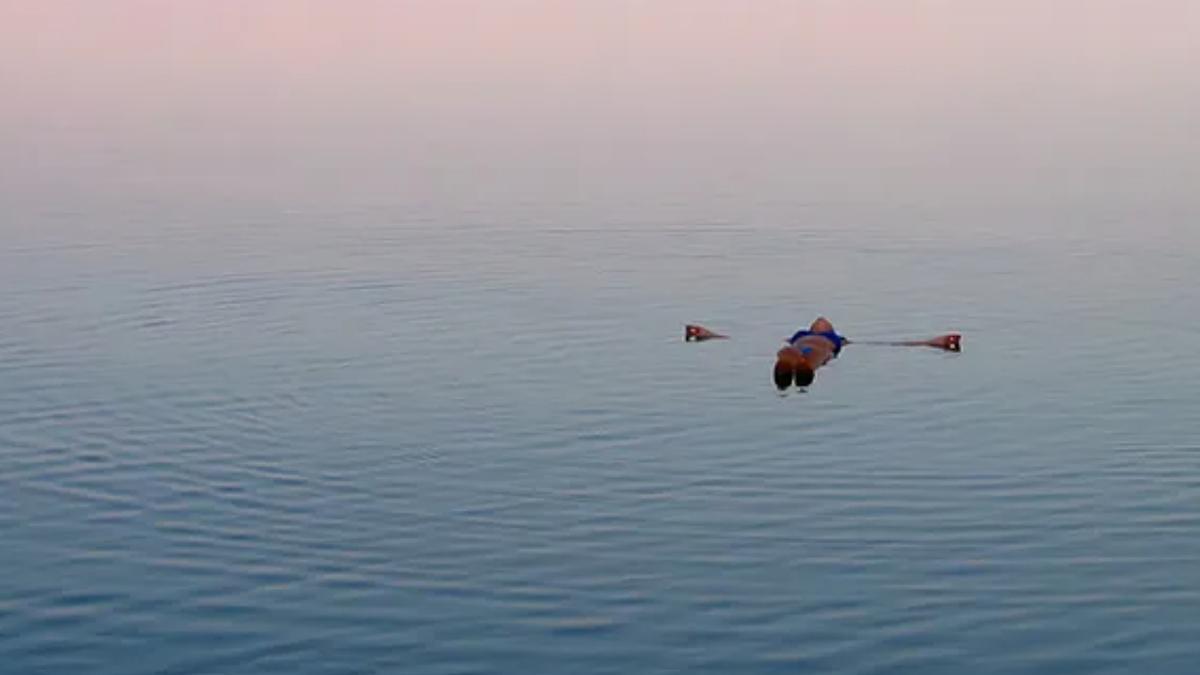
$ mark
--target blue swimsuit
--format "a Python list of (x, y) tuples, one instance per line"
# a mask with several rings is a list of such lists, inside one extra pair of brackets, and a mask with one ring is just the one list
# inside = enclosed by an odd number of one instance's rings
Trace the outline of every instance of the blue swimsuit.
[[(834, 346), (834, 356), (839, 355), (845, 341), (843, 337), (832, 331), (816, 332), (805, 330), (799, 330), (787, 341), (794, 345), (800, 339), (807, 336), (819, 336), (828, 339)], [(800, 347), (802, 353), (807, 354), (812, 351), (810, 347)]]

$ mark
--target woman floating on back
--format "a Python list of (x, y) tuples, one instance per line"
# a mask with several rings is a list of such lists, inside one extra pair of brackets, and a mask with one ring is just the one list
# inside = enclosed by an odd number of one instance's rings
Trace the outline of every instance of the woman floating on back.
[[(814, 381), (817, 370), (839, 355), (844, 346), (850, 344), (863, 344), (909, 346), (926, 346), (954, 352), (961, 352), (961, 334), (950, 333), (927, 340), (901, 341), (852, 341), (837, 333), (830, 321), (820, 316), (806, 329), (799, 330), (786, 340), (786, 344), (777, 353), (773, 374), (774, 384), (782, 391), (791, 386), (806, 387)], [(693, 324), (685, 327), (685, 341), (704, 341), (712, 339), (724, 339), (728, 337)]]

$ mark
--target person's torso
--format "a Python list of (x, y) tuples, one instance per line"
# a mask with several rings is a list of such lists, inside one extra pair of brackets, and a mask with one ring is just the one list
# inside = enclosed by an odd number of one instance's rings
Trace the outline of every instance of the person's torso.
[(792, 342), (791, 346), (802, 354), (814, 368), (822, 366), (832, 359), (835, 353), (834, 345), (827, 337), (816, 335), (803, 336)]

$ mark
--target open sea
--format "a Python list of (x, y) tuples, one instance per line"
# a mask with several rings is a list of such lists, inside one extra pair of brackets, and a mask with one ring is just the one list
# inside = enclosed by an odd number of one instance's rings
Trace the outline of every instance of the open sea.
[[(697, 91), (658, 94), (659, 108), (615, 107), (616, 122), (569, 106), (542, 118), (497, 102), (495, 127), (456, 119), (370, 117), (360, 128), (300, 109), (301, 124), (273, 131), (267, 114), (247, 122), (231, 103), (138, 133), (124, 116), (84, 122), (26, 117), (0, 125), (8, 150), (0, 194), (0, 674), (467, 673), (1195, 673), (1200, 663), (1200, 134), (1194, 98), (1140, 100), (1090, 117), (1049, 85), (1031, 91), (1060, 107), (1024, 106), (997, 116), (945, 104), (917, 113), (850, 101), (845, 125), (786, 116), (804, 106), (778, 103), (764, 119), (697, 111), (698, 131), (675, 128)], [(850, 345), (804, 392), (777, 393), (770, 372), (780, 340), (821, 314), (852, 339), (920, 338), (961, 330), (964, 352)], [(685, 345), (682, 326), (696, 321), (733, 339)], [(513, 96), (545, 103), (532, 88)]]

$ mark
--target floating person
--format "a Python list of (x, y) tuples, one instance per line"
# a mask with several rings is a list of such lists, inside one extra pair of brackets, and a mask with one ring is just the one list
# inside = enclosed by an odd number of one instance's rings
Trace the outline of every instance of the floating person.
[[(824, 317), (819, 317), (806, 329), (799, 330), (786, 340), (787, 344), (777, 352), (773, 375), (776, 387), (783, 391), (794, 384), (798, 387), (806, 387), (814, 381), (817, 370), (839, 355), (845, 345), (852, 344), (931, 347), (953, 352), (961, 352), (961, 334), (951, 333), (926, 340), (898, 341), (853, 341), (837, 333), (830, 321)], [(685, 341), (702, 341), (727, 337), (697, 325), (690, 324), (685, 327)]]
[(825, 317), (818, 317), (807, 330), (799, 330), (788, 339), (786, 345), (777, 352), (777, 358), (773, 373), (773, 378), (777, 388), (785, 390), (794, 382), (797, 387), (806, 387), (813, 382), (817, 370), (839, 355), (847, 340), (836, 332), (832, 324)]

